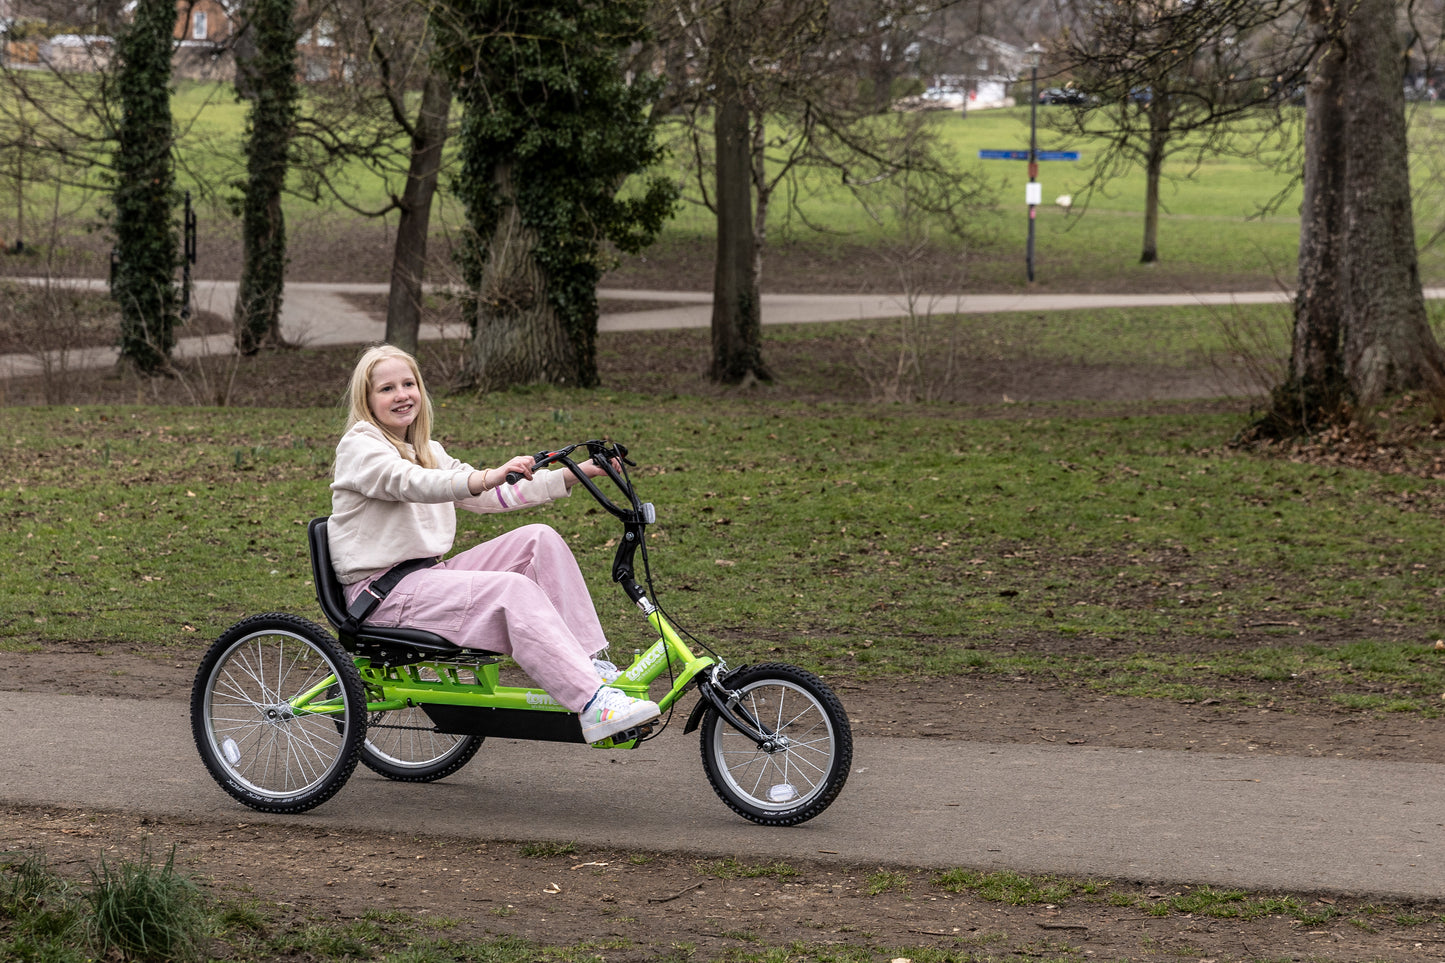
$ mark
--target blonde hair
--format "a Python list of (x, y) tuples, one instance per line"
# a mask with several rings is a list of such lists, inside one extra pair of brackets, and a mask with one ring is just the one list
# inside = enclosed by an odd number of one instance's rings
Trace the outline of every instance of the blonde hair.
[[(352, 374), (347, 393), (347, 430), (360, 422), (365, 421), (383, 430), (383, 434), (396, 445), (399, 454), (426, 468), (438, 467), (430, 442), (430, 433), (433, 411), (431, 401), (415, 358), (408, 353), (391, 345), (383, 343), (368, 347), (358, 360)], [(408, 363), (422, 401), (417, 417), (407, 429), (405, 441), (412, 446), (414, 456), (378, 423), (370, 405), (370, 393), (373, 370), (382, 360), (399, 359)]]

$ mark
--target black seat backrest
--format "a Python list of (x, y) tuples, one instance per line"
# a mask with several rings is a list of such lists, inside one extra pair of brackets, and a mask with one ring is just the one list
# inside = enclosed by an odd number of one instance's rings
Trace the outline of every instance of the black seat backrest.
[(335, 574), (330, 555), (327, 527), (329, 516), (314, 518), (308, 525), (309, 550), (314, 583), (318, 602), (325, 616), (332, 625), (339, 628), (346, 621), (347, 607), (342, 586)]
[(385, 664), (404, 664), (431, 658), (453, 658), (463, 655), (473, 658), (493, 657), (494, 653), (476, 649), (463, 649), (441, 636), (421, 629), (363, 626), (353, 633), (343, 631), (348, 615), (344, 589), (335, 574), (329, 550), (328, 515), (313, 519), (308, 526), (309, 551), (317, 600), (326, 618), (336, 630), (344, 647), (359, 654), (368, 655)]

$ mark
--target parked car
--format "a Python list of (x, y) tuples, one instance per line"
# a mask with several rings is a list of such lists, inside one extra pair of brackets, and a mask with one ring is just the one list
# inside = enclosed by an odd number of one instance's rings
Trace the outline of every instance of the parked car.
[(1077, 88), (1066, 87), (1062, 88), (1055, 87), (1042, 90), (1038, 96), (1038, 103), (1046, 105), (1062, 104), (1071, 105), (1078, 105), (1086, 103), (1087, 98), (1083, 91)]
[(967, 95), (965, 91), (956, 87), (928, 87), (921, 96), (925, 109), (961, 109), (966, 105)]

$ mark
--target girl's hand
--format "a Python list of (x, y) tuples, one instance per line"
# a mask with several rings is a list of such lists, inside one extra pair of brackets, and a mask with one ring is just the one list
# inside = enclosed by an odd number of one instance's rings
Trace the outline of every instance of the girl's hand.
[[(589, 459), (579, 464), (581, 471), (589, 477), (595, 478), (606, 474), (606, 469)], [(568, 470), (566, 478), (566, 483), (569, 488), (577, 483), (577, 477)], [(612, 467), (620, 473), (622, 467), (615, 457), (611, 461)]]
[[(585, 474), (591, 477), (599, 477), (606, 474), (606, 469), (590, 459), (579, 466)], [(614, 469), (620, 473), (621, 467), (618, 459), (613, 458), (610, 463)]]
[(516, 473), (527, 479), (533, 478), (533, 469), (536, 459), (530, 455), (520, 455), (513, 458), (496, 469), (491, 470), (499, 473), (498, 479), (497, 484), (502, 484), (509, 473)]

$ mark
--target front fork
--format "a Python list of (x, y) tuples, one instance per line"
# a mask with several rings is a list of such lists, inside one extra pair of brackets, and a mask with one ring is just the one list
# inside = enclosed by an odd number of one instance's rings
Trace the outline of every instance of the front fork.
[(773, 733), (742, 706), (740, 694), (726, 686), (721, 679), (721, 667), (715, 665), (707, 675), (698, 675), (697, 684), (701, 697), (692, 712), (684, 729), (684, 733), (690, 733), (697, 728), (705, 711), (710, 707), (728, 724), (755, 743), (761, 750), (771, 753), (780, 748)]

